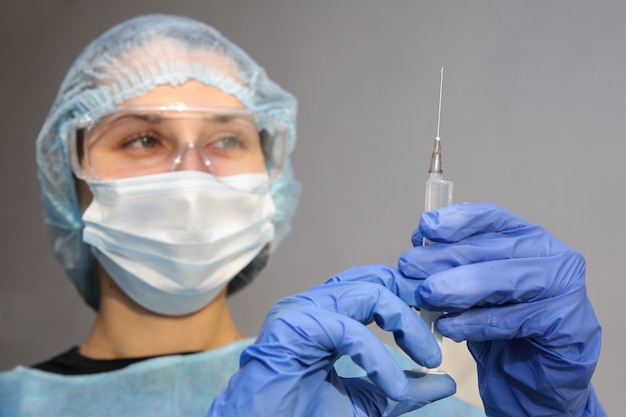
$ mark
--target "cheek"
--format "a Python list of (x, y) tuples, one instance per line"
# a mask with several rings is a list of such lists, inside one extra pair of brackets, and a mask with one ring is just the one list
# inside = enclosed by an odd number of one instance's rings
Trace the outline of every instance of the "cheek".
[(254, 161), (255, 171), (262, 172), (266, 171), (266, 163), (265, 158), (261, 152), (257, 159)]
[(262, 173), (266, 171), (266, 167), (265, 158), (259, 150), (259, 153), (248, 156), (245, 160), (241, 161), (239, 165), (234, 173)]

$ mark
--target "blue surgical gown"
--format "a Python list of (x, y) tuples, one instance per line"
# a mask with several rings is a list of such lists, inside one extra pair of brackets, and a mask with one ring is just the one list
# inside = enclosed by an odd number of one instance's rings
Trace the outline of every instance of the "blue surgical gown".
[[(105, 416), (126, 417), (150, 416), (155, 417), (205, 417), (215, 396), (226, 387), (231, 375), (237, 371), (241, 352), (255, 340), (245, 339), (211, 351), (184, 355), (172, 355), (149, 359), (128, 366), (119, 370), (94, 374), (66, 376), (20, 366), (5, 372), (0, 372), (0, 417), (54, 416), (73, 417), (101, 417)], [(485, 417), (482, 411), (454, 397), (449, 397), (406, 415), (426, 417)], [(343, 376), (359, 376), (364, 372), (348, 358), (341, 358), (336, 365), (338, 373)], [(394, 355), (405, 369), (415, 367), (413, 363), (393, 348)]]

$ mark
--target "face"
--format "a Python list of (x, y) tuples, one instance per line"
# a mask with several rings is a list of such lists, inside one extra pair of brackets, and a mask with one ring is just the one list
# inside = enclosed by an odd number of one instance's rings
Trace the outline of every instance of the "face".
[[(242, 103), (234, 97), (214, 87), (208, 86), (196, 81), (189, 81), (179, 86), (161, 85), (144, 96), (121, 103), (118, 111), (100, 119), (86, 131), (83, 146), (85, 156), (82, 160), (83, 170), (94, 179), (116, 179), (161, 173), (176, 170), (189, 170), (206, 171), (218, 176), (225, 176), (246, 173), (262, 173), (266, 169), (259, 134), (255, 124), (254, 115), (246, 111)], [(169, 107), (165, 111), (158, 107)]]

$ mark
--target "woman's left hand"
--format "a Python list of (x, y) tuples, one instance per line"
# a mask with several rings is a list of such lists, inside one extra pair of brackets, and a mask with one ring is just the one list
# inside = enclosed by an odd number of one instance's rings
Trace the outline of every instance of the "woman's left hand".
[[(565, 245), (540, 226), (531, 224), (510, 212), (489, 203), (472, 204), (466, 203), (453, 205), (425, 213), (412, 239), (415, 246), (399, 258), (399, 269), (405, 276), (422, 281), (415, 298), (416, 307), (449, 312), (437, 320), (436, 327), (442, 334), (456, 341), (465, 340), (478, 365), (479, 387), (487, 414), (491, 416), (605, 416), (590, 383), (600, 352), (601, 329), (587, 295), (585, 285), (585, 262), (582, 256)], [(436, 244), (422, 246), (422, 238), (426, 238)]]

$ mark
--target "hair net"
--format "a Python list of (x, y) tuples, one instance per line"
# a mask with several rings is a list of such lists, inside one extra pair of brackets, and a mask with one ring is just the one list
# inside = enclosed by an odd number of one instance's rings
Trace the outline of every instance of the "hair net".
[[(137, 17), (114, 26), (86, 47), (69, 69), (37, 140), (37, 164), (45, 219), (55, 254), (87, 303), (98, 309), (99, 292), (95, 261), (88, 246), (82, 240), (82, 216), (72, 174), (68, 146), (74, 120), (88, 113), (106, 112), (126, 100), (142, 96), (160, 84), (178, 85), (192, 79), (217, 88), (235, 97), (249, 109), (268, 115), (270, 119), (289, 126), (287, 158), (283, 175), (272, 183), (270, 189), (277, 211), (273, 219), (277, 235), (270, 248), (271, 253), (290, 229), (290, 222), (295, 211), (301, 185), (294, 179), (289, 156), (295, 147), (296, 99), (269, 79), (264, 70), (241, 49), (208, 25), (189, 18), (169, 15), (147, 15)], [(231, 290), (237, 290), (253, 279), (266, 264), (267, 250), (231, 282)]]

